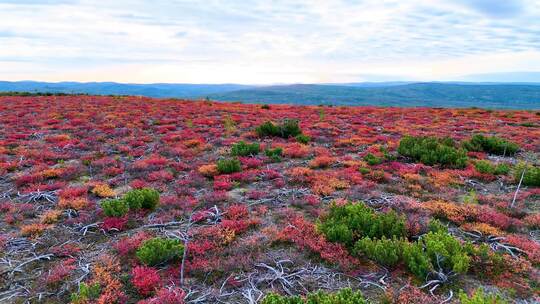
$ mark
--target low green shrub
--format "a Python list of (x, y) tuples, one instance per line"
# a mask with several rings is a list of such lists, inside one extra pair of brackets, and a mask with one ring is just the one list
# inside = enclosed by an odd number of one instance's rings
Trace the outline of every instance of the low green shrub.
[(463, 203), (467, 205), (468, 204), (478, 204), (479, 202), (478, 197), (475, 190), (473, 189), (471, 189), (468, 193), (463, 196)]
[(273, 124), (272, 122), (268, 121), (262, 124), (255, 129), (256, 133), (261, 137), (268, 136), (273, 136), (285, 138), (294, 137), (302, 133), (298, 123), (298, 120), (286, 119), (282, 124), (278, 125)]
[(383, 153), (384, 159), (390, 161), (394, 161), (396, 158), (397, 157), (389, 152), (387, 147), (383, 146), (381, 146), (379, 150), (379, 151)]
[(265, 151), (265, 155), (275, 162), (280, 162), (283, 154), (283, 149), (278, 147), (279, 148), (270, 149), (266, 149)]
[(432, 218), (429, 222), (428, 225), (428, 231), (435, 232), (448, 232), (448, 227), (441, 222), (440, 220)]
[(367, 304), (368, 302), (363, 296), (360, 291), (352, 291), (349, 287), (332, 293), (321, 291), (308, 294), (305, 299), (298, 296), (283, 296), (273, 293), (268, 294), (262, 301), (261, 304)]
[(418, 241), (410, 242), (405, 238), (407, 234), (404, 217), (398, 215), (392, 211), (385, 213), (377, 213), (362, 203), (349, 203), (342, 205), (331, 204), (328, 214), (323, 217), (317, 225), (318, 231), (324, 234), (327, 240), (344, 244), (355, 256), (364, 256), (385, 266), (391, 267), (403, 262), (411, 273), (422, 279), (433, 270), (439, 270), (439, 266), (446, 271), (453, 271), (457, 273), (467, 273), (471, 263), (471, 254), (475, 255), (470, 244), (461, 244), (459, 240), (448, 233), (448, 229), (439, 221), (433, 220), (428, 224), (429, 232), (421, 237)]
[(84, 282), (80, 284), (79, 291), (76, 293), (72, 293), (71, 296), (71, 303), (76, 304), (82, 304), (92, 302), (90, 301), (95, 300), (100, 296), (101, 292), (101, 287), (99, 283), (95, 283), (91, 285), (89, 285)]
[(513, 155), (518, 151), (520, 147), (516, 144), (505, 139), (495, 136), (487, 137), (480, 134), (476, 134), (471, 137), (471, 139), (462, 143), (462, 147), (469, 151), (484, 152), (492, 154), (501, 155), (505, 155), (509, 156)]
[(121, 217), (128, 213), (129, 209), (129, 205), (125, 200), (121, 199), (106, 199), (101, 202), (101, 208), (102, 208), (105, 215), (109, 217)]
[(425, 278), (427, 274), (431, 271), (433, 267), (429, 258), (425, 253), (422, 243), (416, 242), (412, 243), (407, 243), (403, 246), (402, 257), (403, 255), (403, 260), (409, 271), (419, 278)]
[(452, 138), (419, 137), (406, 136), (399, 142), (398, 153), (401, 155), (423, 163), (427, 165), (439, 165), (452, 168), (465, 168), (468, 159), (465, 150), (456, 148)]
[(218, 160), (216, 164), (217, 165), (217, 169), (220, 174), (228, 174), (238, 172), (242, 171), (241, 170), (241, 164), (239, 160), (235, 158), (230, 158), (232, 159), (226, 159)]
[(142, 209), (140, 208), (151, 210), (155, 209), (159, 203), (160, 196), (159, 192), (153, 189), (147, 188), (139, 189), (132, 190), (126, 193), (123, 198), (128, 204), (130, 209), (133, 210)]
[(180, 241), (175, 239), (153, 238), (143, 242), (136, 252), (136, 255), (140, 262), (146, 265), (151, 266), (162, 264), (172, 260), (178, 259), (182, 256), (184, 248)]
[(509, 173), (510, 169), (509, 165), (508, 165), (504, 163), (496, 164), (492, 164), (491, 162), (484, 160), (480, 160), (475, 162), (475, 167), (477, 171), (484, 174), (505, 175)]
[(517, 166), (515, 171), (514, 172), (514, 178), (516, 183), (519, 183), (519, 179), (520, 180), (524, 170), (525, 170), (525, 172), (523, 176), (523, 179), (522, 184), (527, 186), (540, 187), (540, 167), (530, 165), (526, 165), (522, 163)]
[(405, 220), (403, 216), (399, 216), (393, 211), (386, 213), (376, 213), (370, 208), (363, 203), (360, 202), (356, 203), (348, 203), (344, 205), (331, 204), (328, 216), (327, 214), (318, 225), (318, 229), (325, 235), (329, 241), (342, 243), (351, 248), (356, 241), (364, 237), (367, 237), (379, 239), (383, 237), (390, 238), (396, 237), (398, 238), (406, 236), (406, 231)]
[(485, 294), (483, 289), (477, 289), (472, 296), (468, 296), (464, 291), (460, 291), (458, 295), (458, 299), (460, 300), (461, 304), (505, 304), (509, 302), (505, 300), (498, 294)]
[(305, 144), (310, 143), (308, 142), (312, 139), (310, 137), (304, 134), (300, 134), (295, 137), (296, 141), (300, 143)]
[(457, 273), (466, 273), (470, 265), (471, 259), (468, 253), (467, 247), (462, 245), (457, 239), (448, 233), (443, 231), (429, 232), (416, 242), (406, 244), (403, 247), (403, 260), (408, 269), (419, 278), (424, 278), (431, 271), (438, 268), (439, 264), (445, 270), (451, 270)]
[(299, 120), (287, 119), (280, 125), (279, 124), (280, 133), (280, 137), (287, 138), (291, 137), (295, 137), (301, 134), (302, 134), (302, 132), (299, 126)]
[(371, 171), (371, 169), (364, 167), (360, 167), (359, 170), (360, 173), (364, 175), (369, 174)]
[(371, 166), (378, 165), (382, 163), (382, 159), (376, 156), (371, 153), (370, 153), (364, 156), (364, 160)]
[(502, 163), (501, 164), (497, 164), (494, 169), (493, 174), (498, 175), (507, 175), (510, 171), (510, 167), (508, 164)]
[(239, 142), (233, 145), (231, 149), (231, 155), (234, 156), (249, 156), (256, 155), (260, 152), (260, 147), (258, 143), (255, 143), (249, 144), (243, 141), (239, 141)]
[(258, 126), (255, 130), (258, 136), (262, 137), (267, 136), (278, 136), (279, 132), (279, 130), (278, 126), (269, 121), (267, 121), (262, 124)]
[(353, 251), (355, 255), (359, 256), (363, 255), (370, 259), (379, 263), (385, 266), (391, 267), (396, 265), (401, 259), (404, 242), (402, 239), (398, 239), (394, 237), (393, 239), (388, 239), (384, 236), (380, 239), (372, 239), (368, 237), (363, 238), (356, 242), (355, 246)]
[[(452, 270), (457, 273), (466, 273), (470, 265), (470, 258), (464, 246), (453, 236), (445, 232), (430, 232), (423, 236), (419, 242), (419, 243), (423, 242), (426, 254), (427, 254), (433, 266), (440, 264), (442, 268)], [(437, 255), (441, 258), (437, 264)]]

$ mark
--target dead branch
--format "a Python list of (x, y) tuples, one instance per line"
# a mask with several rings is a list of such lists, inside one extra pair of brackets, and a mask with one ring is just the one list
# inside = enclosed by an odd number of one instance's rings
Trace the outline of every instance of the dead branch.
[(95, 228), (100, 227), (98, 226), (104, 222), (97, 222), (95, 223), (89, 224), (84, 226), (80, 228), (79, 227), (79, 232), (82, 233), (83, 236), (85, 236), (90, 228)]
[(523, 169), (518, 185), (514, 194), (513, 199), (510, 205), (510, 208), (514, 208), (515, 203), (521, 186), (522, 184), (523, 179), (526, 171), (526, 165)]
[(22, 268), (26, 265), (31, 263), (35, 261), (43, 260), (44, 259), (49, 260), (55, 255), (51, 254), (47, 254), (43, 255), (37, 256), (21, 263), (15, 267), (10, 270), (4, 270), (0, 275), (4, 275), (4, 274), (8, 273), (11, 275), (16, 272), (23, 272)]
[(157, 228), (165, 228), (175, 226), (179, 226), (183, 224), (185, 222), (183, 221), (172, 221), (170, 222), (158, 224), (150, 224), (142, 226), (141, 228), (146, 228), (150, 229)]
[(44, 199), (45, 200), (51, 203), (56, 203), (57, 200), (56, 191), (42, 191), (39, 190), (25, 194), (21, 194), (20, 192), (17, 193), (18, 199), (19, 199), (26, 202), (27, 203), (33, 202), (37, 202)]

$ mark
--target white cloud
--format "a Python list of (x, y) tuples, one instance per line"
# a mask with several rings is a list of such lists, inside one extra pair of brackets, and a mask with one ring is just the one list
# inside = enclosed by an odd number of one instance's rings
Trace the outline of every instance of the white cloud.
[(76, 0), (0, 1), (0, 79), (11, 80), (17, 79), (144, 82), (231, 82), (254, 83), (299, 82), (334, 82), (371, 80), (364, 75), (392, 75), (403, 78), (432, 80), (445, 79), (465, 74), (540, 69), (529, 61), (539, 59), (540, 45), (540, 2), (511, 0), (495, 4), (487, 0), (457, 0), (452, 2), (441, 0), (408, 1), (380, 0), (346, 1), (333, 0), (315, 1), (204, 1), (107, 1)]

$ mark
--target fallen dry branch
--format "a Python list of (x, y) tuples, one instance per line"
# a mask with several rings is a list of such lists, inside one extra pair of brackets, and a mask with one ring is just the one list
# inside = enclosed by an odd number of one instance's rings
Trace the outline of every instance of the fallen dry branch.
[(0, 274), (1, 275), (8, 273), (12, 275), (16, 272), (23, 272), (23, 268), (24, 266), (36, 261), (45, 260), (43, 259), (50, 260), (54, 255), (52, 254), (43, 254), (45, 255), (40, 255), (33, 258), (31, 258), (19, 264), (11, 269), (5, 270), (1, 273)]

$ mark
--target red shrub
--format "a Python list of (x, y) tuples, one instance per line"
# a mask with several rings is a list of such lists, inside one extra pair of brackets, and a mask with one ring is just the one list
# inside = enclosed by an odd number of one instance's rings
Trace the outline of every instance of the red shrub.
[(163, 288), (157, 291), (156, 296), (152, 297), (152, 298), (140, 301), (136, 304), (185, 304), (184, 299), (186, 295), (184, 291), (177, 287), (166, 287), (168, 288)]
[(507, 229), (514, 224), (514, 219), (504, 214), (487, 207), (479, 208), (478, 212), (477, 219), (482, 222), (490, 224), (498, 228), (506, 230)]
[(137, 266), (132, 269), (131, 275), (132, 275), (131, 281), (139, 293), (143, 296), (148, 296), (151, 294), (159, 287), (161, 280), (160, 276), (157, 270), (151, 267), (141, 266)]
[(504, 242), (519, 248), (524, 251), (531, 262), (536, 263), (540, 263), (540, 245), (533, 240), (518, 235), (512, 234), (505, 238)]
[(214, 183), (214, 190), (219, 191), (227, 191), (232, 189), (234, 185), (228, 178), (228, 177), (219, 176), (215, 178)]
[(77, 267), (75, 264), (76, 260), (72, 258), (70, 258), (59, 263), (52, 267), (45, 276), (44, 280), (47, 285), (53, 285), (59, 283), (67, 278)]
[(125, 227), (129, 220), (127, 215), (122, 216), (124, 217), (107, 217), (104, 219), (102, 224), (100, 225), (103, 230), (110, 231), (114, 230), (117, 231), (123, 231)]
[(240, 157), (239, 159), (243, 167), (247, 169), (256, 168), (257, 168), (263, 165), (265, 163), (261, 160), (253, 157)]
[(328, 262), (340, 265), (344, 269), (350, 270), (359, 264), (358, 260), (350, 256), (346, 248), (340, 244), (328, 242), (324, 237), (317, 232), (314, 225), (306, 220), (301, 216), (293, 216), (289, 220), (289, 224), (277, 234), (277, 240), (293, 242), (302, 249), (306, 248), (319, 254), (322, 258)]
[(537, 229), (540, 228), (540, 213), (535, 213), (537, 214), (532, 214), (525, 217), (524, 220), (524, 221), (529, 227)]
[(71, 187), (65, 188), (59, 191), (59, 197), (66, 199), (84, 196), (88, 193), (88, 187), (84, 186), (81, 186), (77, 187)]
[(152, 181), (157, 181), (164, 182), (171, 181), (174, 179), (174, 175), (170, 172), (166, 170), (158, 170), (160, 171), (155, 171), (150, 173), (147, 177), (147, 180)]
[(130, 182), (130, 186), (135, 189), (141, 189), (147, 187), (148, 184), (144, 181), (139, 179), (135, 179)]
[(138, 160), (134, 163), (133, 164), (133, 168), (137, 170), (162, 169), (168, 162), (169, 161), (167, 159), (161, 156), (157, 155), (153, 155), (148, 158), (144, 159)]
[(256, 190), (250, 190), (246, 193), (246, 197), (249, 199), (253, 200), (257, 200), (265, 196), (265, 192)]
[(225, 216), (227, 219), (234, 220), (246, 219), (248, 215), (249, 212), (247, 206), (242, 204), (236, 204), (228, 207), (226, 211), (227, 212)]
[(68, 243), (60, 246), (56, 246), (51, 248), (51, 252), (56, 255), (54, 256), (61, 257), (70, 257), (78, 255), (81, 251), (81, 248), (77, 245), (72, 243)]
[(121, 256), (126, 256), (130, 254), (135, 252), (138, 247), (142, 244), (142, 242), (152, 237), (151, 235), (146, 232), (138, 232), (138, 233), (132, 236), (124, 238), (118, 241), (114, 246), (115, 248)]

